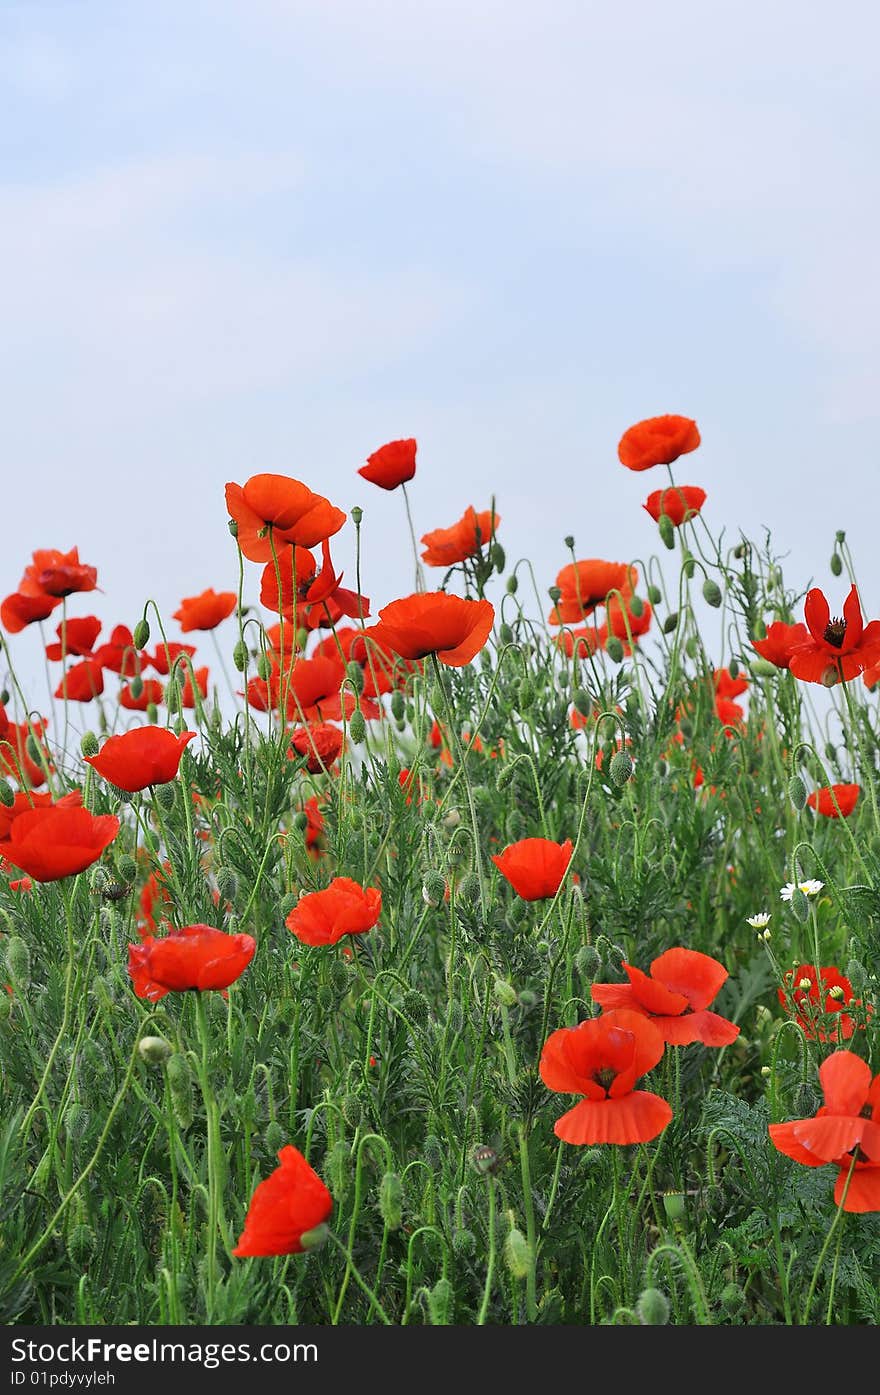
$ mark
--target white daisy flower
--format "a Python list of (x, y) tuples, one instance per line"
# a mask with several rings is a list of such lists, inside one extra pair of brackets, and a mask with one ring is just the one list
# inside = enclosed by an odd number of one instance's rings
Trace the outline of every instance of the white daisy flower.
[(759, 931), (764, 929), (768, 924), (771, 917), (768, 912), (761, 912), (747, 918), (747, 923), (754, 929)]
[(787, 883), (780, 891), (781, 900), (791, 902), (795, 890), (800, 890), (804, 896), (811, 897), (817, 896), (824, 886), (824, 882), (814, 879), (810, 879), (799, 883)]

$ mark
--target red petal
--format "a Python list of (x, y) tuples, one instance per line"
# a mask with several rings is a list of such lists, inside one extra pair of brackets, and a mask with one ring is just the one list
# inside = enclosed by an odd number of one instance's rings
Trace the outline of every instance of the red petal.
[[(862, 1213), (880, 1211), (880, 1163), (863, 1166), (857, 1165), (850, 1179), (843, 1210), (849, 1213)], [(849, 1172), (850, 1163), (841, 1168), (835, 1187), (834, 1200), (836, 1205), (840, 1205)]]
[(667, 951), (651, 963), (651, 976), (662, 983), (673, 993), (681, 994), (695, 1011), (706, 1008), (713, 1000), (728, 977), (728, 972), (717, 960), (705, 954), (684, 948), (674, 948)]
[(858, 1116), (866, 1101), (871, 1085), (871, 1070), (863, 1060), (852, 1052), (840, 1049), (827, 1058), (820, 1067), (819, 1076), (827, 1107), (830, 1113), (838, 1115)]
[(798, 1140), (794, 1132), (796, 1125), (810, 1121), (799, 1120), (788, 1123), (773, 1124), (769, 1125), (769, 1134), (774, 1145), (779, 1151), (800, 1164), (811, 1167), (817, 1167), (825, 1165), (825, 1160), (810, 1153)]
[(829, 604), (822, 591), (817, 588), (813, 588), (807, 593), (804, 610), (806, 623), (812, 637), (818, 643), (825, 643), (824, 636), (831, 619)]
[(611, 1143), (624, 1145), (649, 1141), (658, 1135), (672, 1119), (672, 1109), (666, 1101), (654, 1094), (640, 1091), (628, 1094), (621, 1098), (598, 1101), (584, 1100), (555, 1123), (554, 1132), (563, 1141), (575, 1144), (592, 1144)]

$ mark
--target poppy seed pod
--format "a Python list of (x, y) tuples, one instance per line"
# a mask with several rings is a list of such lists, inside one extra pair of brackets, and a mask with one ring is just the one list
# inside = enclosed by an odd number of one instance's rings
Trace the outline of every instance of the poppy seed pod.
[(363, 510), (355, 504), (350, 511), (350, 517), (356, 528), (360, 526), (363, 516)]

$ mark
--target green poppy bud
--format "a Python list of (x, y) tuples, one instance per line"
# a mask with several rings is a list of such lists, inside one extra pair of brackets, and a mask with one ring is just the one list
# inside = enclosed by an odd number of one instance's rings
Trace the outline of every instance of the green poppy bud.
[(166, 812), (170, 812), (174, 807), (176, 799), (176, 786), (172, 781), (155, 786), (153, 789), (153, 797), (157, 804)]
[(30, 952), (27, 944), (21, 937), (14, 935), (7, 941), (5, 956), (6, 965), (13, 987), (18, 991), (25, 991), (30, 984), (31, 968)]
[(664, 634), (669, 634), (675, 631), (677, 627), (679, 618), (678, 612), (671, 612), (664, 621), (661, 628)]
[(615, 753), (610, 762), (609, 769), (610, 778), (615, 785), (621, 787), (627, 783), (632, 776), (634, 768), (632, 760), (628, 752), (623, 749)]
[(428, 1308), (431, 1325), (449, 1325), (453, 1305), (454, 1291), (451, 1283), (448, 1279), (440, 1278), (434, 1286), (427, 1291), (427, 1298)]
[(788, 783), (788, 791), (791, 802), (795, 809), (800, 812), (804, 809), (807, 799), (807, 792), (803, 781), (799, 775), (795, 774), (790, 779)]
[(669, 550), (673, 550), (675, 546), (675, 531), (672, 521), (666, 513), (660, 515), (658, 522), (658, 529), (661, 540)]
[(653, 585), (648, 585), (647, 590), (647, 596), (649, 601), (654, 608), (662, 603), (662, 591), (657, 587)]
[(622, 642), (617, 636), (611, 635), (607, 640), (605, 646), (606, 651), (609, 657), (614, 663), (618, 664), (622, 662), (625, 655), (624, 647)]
[(173, 1048), (165, 1038), (157, 1036), (143, 1036), (138, 1043), (138, 1053), (143, 1061), (151, 1065), (165, 1065), (171, 1057)]
[(512, 1225), (506, 1238), (504, 1248), (504, 1257), (508, 1268), (513, 1277), (518, 1280), (524, 1280), (532, 1270), (533, 1260), (531, 1249), (525, 1236), (516, 1226)]
[(382, 1178), (379, 1191), (379, 1211), (385, 1226), (392, 1231), (400, 1229), (402, 1221), (403, 1190), (400, 1178), (396, 1173), (386, 1172)]
[(149, 642), (151, 633), (149, 624), (145, 616), (138, 621), (133, 630), (133, 642), (135, 647), (139, 649), (144, 649)]
[(366, 721), (360, 708), (356, 708), (352, 713), (349, 723), (349, 736), (354, 745), (358, 745), (364, 742), (366, 738)]
[(0, 779), (0, 803), (6, 807), (14, 806), (15, 796), (11, 786), (6, 779)]
[(706, 578), (703, 584), (702, 591), (703, 598), (707, 604), (714, 608), (719, 608), (722, 603), (722, 593), (717, 583), (711, 578)]
[(233, 662), (235, 669), (239, 672), (244, 672), (247, 667), (249, 654), (246, 645), (240, 638), (235, 644), (233, 650)]
[(515, 595), (518, 589), (518, 577), (514, 574), (509, 576), (506, 583), (506, 590), (508, 594)]
[(166, 1071), (175, 1119), (181, 1129), (187, 1129), (192, 1122), (193, 1116), (192, 1091), (192, 1074), (186, 1057), (181, 1053), (173, 1053), (167, 1061)]
[(669, 1301), (663, 1292), (655, 1288), (650, 1288), (643, 1291), (636, 1302), (636, 1312), (641, 1325), (665, 1325), (669, 1322), (670, 1310)]
[(843, 568), (842, 560), (839, 554), (835, 551), (832, 555), (830, 561), (830, 570), (835, 577), (839, 577), (841, 575)]

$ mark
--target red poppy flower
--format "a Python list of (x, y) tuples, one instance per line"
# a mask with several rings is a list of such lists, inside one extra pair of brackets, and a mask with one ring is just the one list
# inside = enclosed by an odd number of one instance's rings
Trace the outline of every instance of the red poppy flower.
[(880, 621), (874, 620), (864, 627), (857, 588), (853, 584), (844, 605), (842, 618), (831, 618), (828, 601), (820, 589), (814, 588), (808, 592), (805, 602), (805, 618), (810, 637), (791, 650), (789, 668), (794, 676), (805, 681), (820, 683), (847, 681), (880, 661)]
[(19, 588), (22, 593), (30, 595), (44, 594), (60, 599), (77, 592), (93, 591), (97, 586), (97, 569), (80, 563), (78, 550), (75, 546), (67, 554), (54, 549), (38, 550), (32, 554), (32, 564), (26, 568)]
[(848, 817), (855, 809), (860, 793), (860, 786), (856, 784), (835, 784), (813, 792), (807, 798), (807, 804), (818, 813), (829, 818)]
[(208, 698), (209, 670), (207, 666), (196, 669), (193, 674), (187, 664), (185, 672), (186, 675), (181, 690), (181, 704), (184, 709), (193, 710), (196, 706), (195, 690), (193, 684), (194, 679), (201, 700)]
[(739, 673), (735, 679), (728, 668), (714, 670), (713, 679), (715, 693), (717, 697), (725, 699), (733, 699), (743, 694), (749, 689), (749, 678)]
[(59, 804), (35, 808), (19, 815), (13, 822), (5, 849), (8, 860), (39, 882), (50, 882), (77, 874), (96, 862), (119, 833), (120, 819), (110, 815), (95, 816), (85, 808)]
[(178, 736), (166, 728), (147, 726), (108, 738), (97, 755), (83, 758), (108, 782), (125, 791), (136, 792), (153, 785), (167, 783), (176, 778), (183, 750), (198, 733), (187, 731)]
[(145, 663), (149, 662), (148, 657), (135, 648), (132, 631), (126, 626), (117, 624), (111, 632), (110, 640), (97, 648), (92, 655), (93, 660), (104, 668), (129, 679), (140, 675), (141, 670)]
[(574, 1028), (563, 1028), (552, 1033), (545, 1044), (540, 1061), (540, 1075), (546, 1086), (555, 1092), (582, 1095), (587, 1097), (554, 1123), (554, 1133), (564, 1141), (577, 1145), (608, 1143), (623, 1145), (646, 1142), (657, 1136), (672, 1119), (672, 1109), (666, 1101), (653, 1093), (633, 1090), (637, 1080), (659, 1062), (665, 1049), (662, 1034), (643, 1014), (620, 1009), (583, 1022)]
[(574, 629), (566, 627), (559, 632), (555, 637), (556, 646), (570, 658), (574, 656), (576, 648), (578, 658), (584, 659), (594, 654), (603, 647), (607, 640), (608, 635), (606, 626), (599, 628), (594, 626)]
[(102, 666), (92, 659), (86, 659), (68, 668), (54, 694), (55, 698), (65, 698), (71, 701), (90, 702), (104, 691), (104, 678)]
[[(851, 982), (834, 966), (820, 966), (821, 998), (814, 965), (802, 964), (784, 974), (784, 987), (777, 990), (779, 1001), (799, 1025), (808, 1039), (834, 1043), (840, 1040), (850, 1040), (854, 1031), (854, 1020), (844, 1009), (851, 1004), (855, 1007), (861, 1006), (861, 1000), (854, 1000)], [(821, 1021), (823, 1013), (829, 1015), (827, 1023)]]
[(659, 522), (661, 516), (668, 516), (674, 528), (698, 515), (707, 497), (704, 489), (693, 486), (679, 485), (681, 486), (669, 486), (651, 493), (643, 506), (655, 522)]
[(305, 832), (305, 844), (307, 851), (314, 855), (318, 855), (324, 828), (324, 819), (320, 810), (318, 796), (312, 796), (304, 803), (303, 810), (307, 820)]
[(489, 510), (477, 513), (471, 505), (458, 522), (448, 528), (437, 529), (424, 535), (421, 540), (427, 549), (421, 554), (423, 562), (430, 566), (448, 568), (480, 552), (483, 545), (487, 544), (500, 523), (500, 517)]
[[(289, 682), (286, 686), (287, 714), (290, 719), (306, 723), (313, 721), (341, 721), (344, 715), (348, 720), (358, 705), (358, 700), (350, 688), (340, 691), (345, 677), (345, 670), (340, 659), (317, 656), (297, 660), (290, 671)], [(377, 720), (381, 714), (376, 702), (362, 697), (360, 703), (361, 710), (366, 720)]]
[(61, 604), (61, 599), (44, 594), (26, 595), (19, 592), (6, 597), (0, 606), (0, 622), (9, 633), (19, 633), (29, 624), (40, 621), (48, 617), (57, 606)]
[(42, 721), (17, 724), (6, 719), (5, 723), (0, 723), (0, 772), (7, 774), (21, 783), (37, 788), (46, 782), (46, 770), (53, 770), (53, 765), (44, 747), (45, 766), (37, 764), (31, 757), (29, 751), (30, 737), (39, 742), (44, 735), (45, 725)]
[(364, 888), (347, 877), (336, 877), (326, 889), (303, 896), (287, 917), (285, 923), (288, 929), (303, 943), (313, 946), (335, 945), (344, 935), (361, 934), (373, 928), (378, 922), (382, 907), (382, 893), (376, 888)]
[(615, 595), (611, 595), (607, 601), (606, 612), (606, 622), (596, 633), (602, 645), (606, 644), (610, 635), (620, 640), (627, 655), (632, 652), (631, 638), (634, 643), (649, 630), (652, 622), (653, 612), (650, 603), (642, 601), (639, 615), (634, 614), (630, 608), (631, 600), (630, 596), (624, 596), (623, 602)]
[(714, 704), (716, 715), (723, 725), (727, 727), (735, 727), (741, 725), (744, 719), (744, 710), (741, 705), (729, 699), (716, 695)]
[(556, 584), (562, 593), (549, 617), (550, 624), (576, 624), (587, 617), (615, 591), (625, 596), (633, 594), (638, 581), (638, 570), (630, 565), (607, 562), (600, 559), (587, 559), (566, 565), (557, 575)]
[(291, 747), (288, 753), (291, 758), (308, 757), (306, 767), (310, 773), (317, 774), (331, 767), (341, 754), (344, 744), (343, 734), (338, 728), (328, 723), (313, 723), (293, 731), (291, 735)]
[(196, 646), (174, 642), (167, 642), (167, 646), (164, 641), (158, 644), (153, 655), (144, 654), (144, 659), (151, 664), (160, 675), (167, 676), (170, 672), (177, 658), (181, 655), (192, 657), (196, 652)]
[(243, 555), (252, 561), (267, 563), (286, 544), (311, 547), (334, 535), (344, 524), (346, 515), (300, 481), (276, 474), (258, 474), (250, 478), (243, 487), (233, 483), (226, 484), (226, 503), (230, 515), (237, 525), (237, 540)]
[(138, 933), (143, 937), (145, 932), (153, 936), (158, 928), (154, 913), (157, 902), (166, 904), (171, 902), (171, 893), (165, 874), (170, 874), (171, 868), (169, 862), (164, 862), (161, 868), (151, 871), (141, 891), (139, 899), (139, 910)]
[(231, 1253), (237, 1257), (258, 1257), (302, 1253), (308, 1246), (302, 1241), (326, 1221), (332, 1212), (333, 1202), (330, 1192), (300, 1152), (291, 1145), (287, 1145), (277, 1154), (280, 1164), (268, 1177), (258, 1184), (254, 1192), (237, 1247)]
[(161, 939), (148, 934), (139, 944), (129, 945), (128, 971), (137, 997), (156, 1002), (169, 992), (223, 990), (239, 978), (253, 958), (256, 948), (254, 937), (244, 933), (228, 934), (214, 927), (203, 924), (195, 924), (171, 932)]
[(848, 1050), (839, 1050), (824, 1060), (818, 1071), (825, 1101), (812, 1118), (769, 1125), (770, 1138), (778, 1150), (800, 1164), (811, 1167), (833, 1164), (839, 1168), (834, 1194), (835, 1204), (852, 1213), (880, 1211), (880, 1075), (873, 1078), (866, 1062)]
[(0, 805), (0, 852), (2, 852), (9, 841), (12, 824), (20, 816), (36, 808), (65, 808), (80, 807), (82, 803), (82, 792), (77, 789), (56, 800), (50, 793), (40, 794), (29, 791), (16, 792), (11, 806)]
[(266, 564), (262, 576), (260, 599), (263, 605), (299, 625), (311, 629), (332, 625), (343, 616), (354, 618), (368, 617), (370, 613), (370, 599), (341, 586), (342, 574), (335, 573), (330, 553), (329, 540), (322, 542), (322, 569), (316, 574), (316, 560), (306, 548), (284, 547), (273, 560)]
[(197, 596), (182, 599), (180, 608), (172, 617), (178, 621), (183, 632), (212, 630), (231, 614), (237, 604), (237, 595), (233, 592), (216, 593), (211, 587)]
[(665, 1042), (678, 1046), (699, 1042), (707, 1046), (726, 1046), (735, 1040), (741, 1031), (739, 1027), (707, 1009), (729, 975), (722, 964), (705, 954), (684, 948), (672, 948), (651, 962), (650, 975), (626, 963), (622, 966), (629, 980), (628, 984), (593, 984), (591, 991), (593, 999), (605, 1009), (627, 1009), (646, 1014), (661, 1033)]
[(488, 600), (468, 600), (440, 591), (416, 594), (390, 603), (379, 612), (380, 623), (372, 629), (372, 636), (405, 659), (418, 660), (433, 652), (441, 663), (455, 667), (462, 667), (471, 662), (486, 643), (494, 621), (494, 608)]
[(671, 464), (680, 456), (696, 449), (701, 444), (701, 437), (695, 421), (679, 415), (664, 415), (641, 421), (627, 430), (618, 444), (618, 459), (629, 469), (640, 472), (659, 464)]
[(119, 695), (119, 705), (127, 710), (138, 711), (146, 711), (150, 705), (158, 706), (163, 701), (164, 691), (162, 684), (158, 680), (152, 679), (141, 680), (141, 685), (137, 697), (134, 696), (131, 685), (124, 685), (121, 689)]
[(499, 855), (492, 855), (492, 860), (501, 873), (521, 898), (529, 902), (555, 896), (571, 862), (573, 845), (570, 839), (561, 844), (542, 838), (527, 838), (511, 844)]
[(73, 618), (61, 623), (56, 630), (60, 642), (46, 645), (46, 657), (51, 661), (61, 661), (66, 657), (92, 657), (92, 648), (102, 627), (101, 622), (97, 617)]
[(787, 624), (781, 621), (775, 621), (768, 627), (766, 637), (762, 640), (752, 640), (752, 646), (760, 656), (780, 669), (788, 669), (792, 652), (809, 640), (809, 633), (803, 623)]
[(417, 442), (413, 437), (389, 442), (368, 457), (366, 465), (358, 469), (358, 474), (370, 482), (386, 490), (392, 490), (412, 479), (416, 470), (416, 458)]
[(395, 687), (403, 689), (411, 675), (421, 673), (424, 665), (418, 660), (413, 661), (402, 658), (382, 636), (381, 627), (373, 626), (355, 632), (350, 645), (349, 658), (362, 666), (365, 679), (364, 696), (372, 697), (391, 692)]

